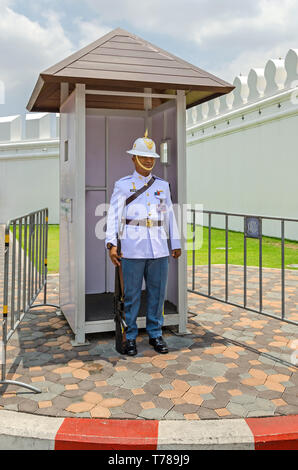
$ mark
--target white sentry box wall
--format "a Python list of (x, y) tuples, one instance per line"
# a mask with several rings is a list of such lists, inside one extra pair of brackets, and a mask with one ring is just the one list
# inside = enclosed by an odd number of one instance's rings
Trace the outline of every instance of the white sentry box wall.
[[(96, 109), (85, 109), (85, 85), (78, 84), (72, 94), (67, 97), (67, 85), (61, 84), (62, 103), (60, 110), (60, 294), (60, 307), (75, 335), (75, 343), (80, 344), (84, 343), (86, 333), (113, 331), (115, 327), (113, 311), (114, 267), (110, 261), (104, 246), (104, 239), (97, 236), (103, 226), (104, 216), (100, 204), (109, 203), (115, 181), (122, 177), (132, 173), (134, 169), (131, 157), (125, 152), (131, 147), (134, 140), (144, 134), (144, 129), (148, 127), (150, 137), (154, 140), (159, 151), (160, 142), (166, 138), (171, 139), (171, 148), (170, 165), (164, 166), (158, 160), (153, 173), (170, 181), (173, 203), (186, 204), (186, 165), (185, 98), (184, 91), (178, 91), (176, 97), (158, 108), (141, 111)], [(166, 301), (176, 308), (165, 312), (164, 325), (179, 325), (179, 333), (186, 333), (187, 305), (187, 263), (186, 250), (182, 249), (182, 257), (177, 260), (170, 258), (169, 274)], [(140, 328), (145, 327), (145, 316), (140, 316), (137, 323)], [(184, 248), (184, 236), (186, 228), (181, 226), (182, 247)], [(150, 92), (144, 98), (145, 108), (150, 98)]]

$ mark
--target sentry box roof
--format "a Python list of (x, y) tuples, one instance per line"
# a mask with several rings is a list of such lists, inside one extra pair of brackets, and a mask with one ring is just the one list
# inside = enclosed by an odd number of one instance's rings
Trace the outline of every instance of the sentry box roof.
[[(232, 85), (189, 63), (131, 33), (119, 28), (117, 28), (99, 39), (51, 67), (40, 74), (27, 106), (27, 111), (50, 112), (59, 112), (60, 102), (60, 82), (70, 83), (70, 92), (74, 89), (77, 82), (86, 84), (86, 89), (98, 90), (136, 92), (143, 92), (145, 87), (151, 88), (153, 93), (160, 93), (175, 94), (178, 89), (186, 91), (186, 107), (189, 108), (193, 106), (228, 93), (234, 89)], [(133, 96), (91, 95), (86, 94), (86, 108), (126, 109), (139, 110), (144, 109), (144, 101), (142, 97)], [(152, 98), (152, 109), (167, 101), (161, 98)]]

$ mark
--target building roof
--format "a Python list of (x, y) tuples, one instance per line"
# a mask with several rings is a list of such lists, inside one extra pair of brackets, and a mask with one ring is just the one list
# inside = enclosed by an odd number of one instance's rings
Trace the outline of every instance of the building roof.
[[(153, 93), (169, 93), (174, 94), (179, 89), (186, 90), (186, 102), (187, 108), (230, 92), (234, 89), (232, 85), (205, 71), (171, 54), (135, 35), (120, 28), (117, 28), (51, 67), (40, 73), (40, 74), (27, 106), (28, 111), (36, 111), (59, 112), (60, 106), (60, 82), (66, 82), (70, 84), (70, 92), (74, 89), (76, 83), (84, 83), (87, 89), (144, 92), (144, 88), (151, 88)], [(86, 107), (137, 109), (144, 109), (144, 99), (137, 97), (127, 97), (94, 95), (88, 94), (86, 98)], [(153, 98), (152, 103), (153, 108), (163, 103), (165, 99)]]

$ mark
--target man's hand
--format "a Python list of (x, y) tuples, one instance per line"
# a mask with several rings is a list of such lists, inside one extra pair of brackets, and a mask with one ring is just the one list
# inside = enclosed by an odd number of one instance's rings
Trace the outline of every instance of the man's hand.
[(176, 250), (172, 250), (172, 257), (176, 259), (177, 258), (181, 256), (181, 249), (174, 249)]
[(118, 247), (114, 246), (109, 250), (109, 255), (112, 262), (115, 266), (120, 266), (120, 261), (123, 254), (121, 253), (120, 257), (117, 253), (117, 248)]

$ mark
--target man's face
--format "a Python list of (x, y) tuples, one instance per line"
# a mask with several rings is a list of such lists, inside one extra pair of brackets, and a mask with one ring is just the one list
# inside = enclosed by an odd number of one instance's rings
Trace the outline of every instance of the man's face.
[(138, 161), (139, 159), (140, 164), (150, 171), (153, 167), (155, 163), (155, 158), (153, 157), (146, 157), (138, 156), (138, 159), (137, 161), (136, 156), (133, 156), (133, 160), (135, 165), (136, 170), (140, 169), (140, 167)]

